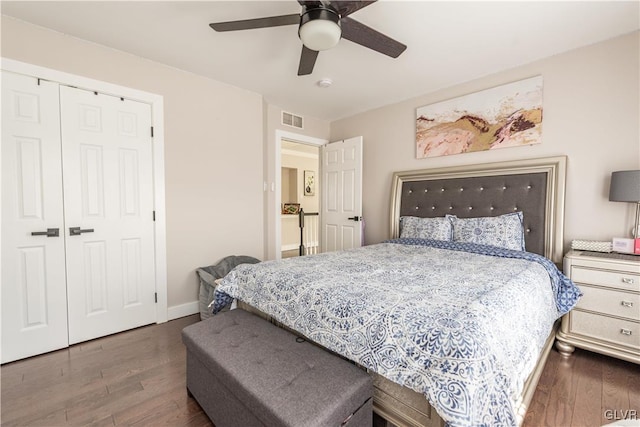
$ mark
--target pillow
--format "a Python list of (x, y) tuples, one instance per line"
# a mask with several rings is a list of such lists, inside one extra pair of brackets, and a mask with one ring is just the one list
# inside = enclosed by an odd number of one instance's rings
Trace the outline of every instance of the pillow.
[(452, 224), (446, 217), (424, 218), (409, 216), (404, 216), (400, 218), (401, 231), (400, 236), (402, 238), (415, 238), (451, 241), (453, 234), (453, 229)]
[(508, 249), (524, 251), (525, 247), (523, 219), (523, 215), (521, 211), (493, 217), (459, 218), (454, 215), (446, 215), (453, 227), (453, 240), (457, 242), (467, 242), (494, 246)]

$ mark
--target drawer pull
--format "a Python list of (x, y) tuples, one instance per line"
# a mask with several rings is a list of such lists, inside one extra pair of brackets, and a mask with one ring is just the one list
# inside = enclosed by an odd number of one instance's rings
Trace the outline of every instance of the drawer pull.
[(627, 301), (621, 301), (621, 305), (625, 307), (629, 307), (629, 308), (633, 307), (633, 302)]
[(636, 281), (632, 278), (627, 278), (623, 277), (622, 280), (623, 283), (630, 284), (632, 284)]
[(620, 331), (621, 334), (625, 335), (630, 336), (632, 335), (632, 331), (627, 329), (622, 328)]

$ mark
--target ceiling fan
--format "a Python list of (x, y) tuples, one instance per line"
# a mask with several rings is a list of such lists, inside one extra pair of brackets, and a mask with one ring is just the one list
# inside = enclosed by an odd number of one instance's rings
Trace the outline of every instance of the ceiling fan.
[(396, 59), (406, 49), (405, 45), (349, 17), (353, 13), (377, 1), (358, 1), (336, 0), (311, 1), (298, 0), (302, 8), (301, 13), (235, 21), (211, 23), (209, 27), (219, 32), (263, 28), (299, 24), (298, 34), (303, 44), (298, 71), (298, 75), (307, 75), (312, 73), (316, 60), (319, 51), (329, 49), (335, 46), (341, 37)]

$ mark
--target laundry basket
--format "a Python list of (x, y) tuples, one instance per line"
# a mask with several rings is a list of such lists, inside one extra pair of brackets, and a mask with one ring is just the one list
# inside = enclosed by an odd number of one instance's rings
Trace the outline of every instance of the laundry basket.
[(216, 280), (223, 278), (227, 274), (237, 266), (241, 264), (253, 264), (261, 262), (257, 259), (249, 256), (238, 256), (232, 255), (222, 259), (217, 263), (213, 265), (198, 268), (196, 272), (198, 276), (200, 284), (199, 295), (199, 302), (200, 316), (201, 320), (205, 320), (211, 316), (211, 312), (208, 307), (214, 297), (215, 289), (217, 285)]

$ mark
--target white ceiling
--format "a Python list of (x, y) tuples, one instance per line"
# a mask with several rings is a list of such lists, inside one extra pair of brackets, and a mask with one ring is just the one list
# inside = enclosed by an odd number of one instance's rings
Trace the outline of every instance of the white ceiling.
[[(296, 75), (301, 47), (295, 24), (291, 26), (222, 33), (215, 33), (208, 23), (298, 13), (301, 6), (294, 0), (280, 1), (144, 1), (140, 2), (122, 1), (96, 2), (80, 1), (4, 1), (0, 3), (2, 13), (36, 24), (262, 94), (267, 102), (298, 114), (333, 120), (430, 92), (539, 59), (640, 29), (640, 1), (497, 1), (402, 1), (382, 0), (354, 13), (351, 17), (407, 45), (407, 50), (396, 60), (342, 39), (337, 47), (320, 53), (313, 74), (300, 77)], [(334, 85), (324, 90), (315, 84), (322, 78), (331, 78)]]

